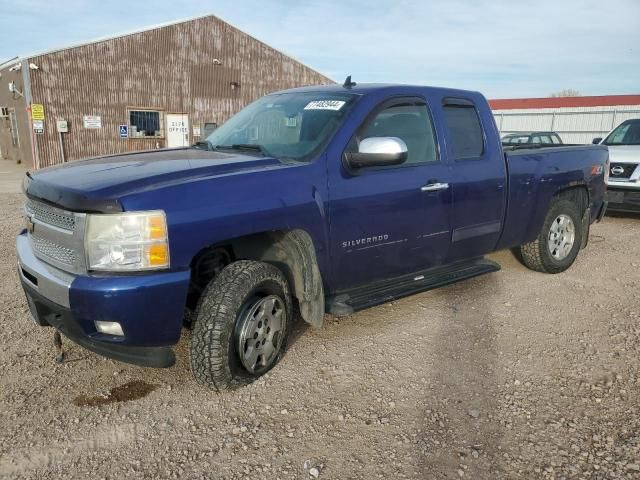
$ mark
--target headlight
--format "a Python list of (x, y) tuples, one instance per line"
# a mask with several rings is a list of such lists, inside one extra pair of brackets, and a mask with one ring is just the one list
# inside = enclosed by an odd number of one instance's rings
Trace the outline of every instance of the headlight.
[(169, 268), (169, 250), (166, 217), (164, 211), (150, 211), (146, 212), (131, 212), (120, 214), (88, 214), (85, 239), (88, 269), (93, 270), (118, 271), (133, 271)]

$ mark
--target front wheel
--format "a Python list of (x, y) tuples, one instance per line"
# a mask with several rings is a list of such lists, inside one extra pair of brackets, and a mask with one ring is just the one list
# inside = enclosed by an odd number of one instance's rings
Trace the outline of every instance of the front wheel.
[(255, 261), (238, 261), (229, 265), (207, 286), (198, 303), (191, 339), (190, 352), (192, 373), (199, 383), (221, 390), (249, 383), (272, 368), (283, 354), (291, 320), (292, 306), (288, 283), (281, 271), (272, 265)]
[(569, 200), (561, 198), (555, 198), (552, 203), (545, 219), (543, 227), (538, 237), (533, 241), (518, 247), (518, 255), (526, 266), (533, 270), (546, 273), (560, 273), (569, 268), (574, 262), (581, 248), (583, 235), (582, 224), (582, 217), (575, 203)]

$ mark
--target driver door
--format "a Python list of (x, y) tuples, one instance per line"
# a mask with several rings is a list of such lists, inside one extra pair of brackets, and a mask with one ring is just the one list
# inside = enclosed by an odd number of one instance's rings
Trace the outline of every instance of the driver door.
[[(417, 271), (442, 264), (448, 252), (450, 233), (450, 218), (451, 192), (448, 186), (449, 169), (439, 159), (435, 132), (427, 104), (423, 98), (406, 97), (389, 100), (375, 108), (348, 144), (347, 151), (356, 152), (361, 139), (372, 137), (398, 137), (407, 144), (408, 158), (403, 164), (383, 167), (368, 167), (352, 170), (339, 159), (330, 159), (330, 168), (336, 168), (329, 178), (330, 212), (330, 231), (333, 280), (332, 289), (339, 291)], [(437, 184), (442, 187), (429, 187)]]

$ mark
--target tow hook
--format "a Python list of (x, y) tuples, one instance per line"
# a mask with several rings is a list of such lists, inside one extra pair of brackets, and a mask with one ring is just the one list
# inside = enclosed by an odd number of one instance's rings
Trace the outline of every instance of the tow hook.
[(57, 353), (56, 358), (56, 363), (60, 364), (64, 362), (65, 354), (63, 350), (62, 343), (62, 339), (60, 334), (57, 328), (54, 332), (53, 341)]

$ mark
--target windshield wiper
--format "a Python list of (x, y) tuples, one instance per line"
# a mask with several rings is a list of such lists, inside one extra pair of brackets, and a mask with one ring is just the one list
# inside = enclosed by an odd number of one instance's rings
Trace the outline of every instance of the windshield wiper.
[(214, 150), (214, 146), (210, 141), (206, 140), (204, 141), (199, 141), (193, 144), (192, 147), (197, 149), (206, 150)]
[(270, 156), (269, 152), (261, 145), (257, 144), (234, 144), (230, 145), (217, 145), (213, 148), (216, 150), (228, 150), (249, 151), (257, 152), (265, 156)]

